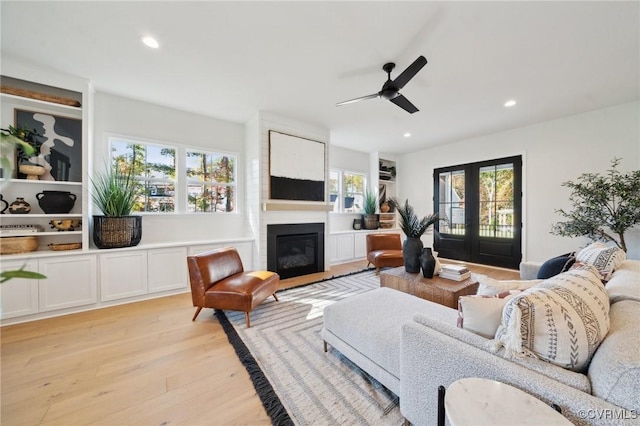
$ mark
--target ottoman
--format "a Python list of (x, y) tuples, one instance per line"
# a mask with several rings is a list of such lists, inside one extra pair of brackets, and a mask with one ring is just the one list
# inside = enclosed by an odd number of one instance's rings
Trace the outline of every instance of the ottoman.
[(379, 288), (337, 302), (324, 308), (321, 336), (324, 341), (325, 353), (329, 344), (398, 396), (400, 387), (400, 358), (401, 328), (404, 323), (412, 319), (416, 313), (423, 313), (451, 324), (455, 324), (458, 311), (390, 288)]

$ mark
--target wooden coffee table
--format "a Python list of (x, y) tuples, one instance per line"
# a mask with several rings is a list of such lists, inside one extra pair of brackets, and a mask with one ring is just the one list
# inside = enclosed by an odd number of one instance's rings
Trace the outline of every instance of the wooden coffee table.
[(423, 277), (422, 273), (414, 274), (405, 272), (404, 266), (396, 268), (384, 270), (380, 272), (380, 287), (387, 287), (413, 295), (454, 309), (458, 308), (458, 297), (466, 295), (471, 295), (477, 293), (478, 282), (472, 278), (459, 282), (435, 276), (430, 279)]

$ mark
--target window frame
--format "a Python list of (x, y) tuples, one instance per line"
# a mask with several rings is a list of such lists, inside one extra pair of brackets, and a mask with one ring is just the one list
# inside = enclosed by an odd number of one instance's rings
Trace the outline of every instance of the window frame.
[[(184, 151), (183, 158), (185, 163), (184, 172), (185, 193), (183, 198), (185, 207), (185, 213), (190, 214), (208, 214), (221, 213), (228, 214), (237, 213), (238, 205), (238, 169), (239, 162), (237, 154), (223, 151), (214, 151), (201, 147), (184, 147)], [(210, 155), (214, 158), (221, 157), (228, 157), (233, 159), (233, 183), (218, 182), (214, 180), (205, 182), (192, 179), (187, 175), (188, 171), (187, 163), (188, 153), (194, 153)], [(233, 209), (230, 211), (189, 211), (189, 185), (193, 184), (204, 185), (212, 187), (217, 186), (223, 186), (227, 188), (232, 188), (233, 197), (232, 199)]]
[[(191, 215), (214, 214), (222, 214), (229, 215), (238, 214), (241, 200), (239, 183), (241, 159), (239, 153), (222, 149), (218, 150), (207, 147), (189, 145), (152, 139), (147, 139), (133, 136), (111, 133), (106, 133), (107, 155), (105, 159), (105, 167), (111, 167), (114, 159), (113, 146), (114, 141), (130, 144), (151, 145), (159, 146), (163, 148), (170, 148), (175, 150), (175, 167), (173, 183), (174, 190), (173, 197), (174, 211), (134, 211), (135, 215), (176, 215), (187, 214)], [(192, 212), (188, 211), (188, 184), (194, 182), (187, 178), (187, 152), (195, 152), (234, 158), (233, 210), (229, 212), (223, 211), (204, 211)], [(150, 178), (141, 182), (165, 181), (164, 179)], [(229, 185), (224, 182), (217, 185)], [(135, 180), (140, 180), (137, 176)]]
[[(335, 168), (330, 168), (329, 173), (329, 200), (331, 200), (331, 195), (335, 194), (337, 199), (333, 202), (334, 208), (330, 213), (351, 214), (361, 214), (364, 210), (364, 200), (368, 183), (368, 173), (359, 171)], [(362, 176), (362, 192), (350, 192), (346, 190), (345, 175)], [(352, 193), (356, 199), (359, 195), (362, 200), (362, 206), (358, 209), (355, 208), (356, 204), (354, 199), (354, 206), (353, 210), (349, 210), (344, 207), (344, 200), (348, 193)], [(337, 192), (331, 190), (331, 176), (333, 172), (338, 174)]]

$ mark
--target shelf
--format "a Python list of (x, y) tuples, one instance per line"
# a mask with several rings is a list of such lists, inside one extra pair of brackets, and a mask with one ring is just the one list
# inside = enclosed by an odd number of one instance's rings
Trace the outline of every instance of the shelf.
[(82, 182), (57, 181), (41, 180), (37, 180), (17, 179), (13, 178), (11, 179), (2, 179), (3, 184), (16, 184), (39, 185), (63, 185), (78, 186), (82, 186)]
[(13, 233), (10, 235), (0, 235), (1, 238), (10, 237), (14, 237), (37, 236), (55, 236), (78, 235), (82, 235), (82, 230), (76, 231), (60, 231), (62, 232), (54, 231), (33, 232), (17, 233)]
[(78, 213), (70, 213), (48, 214), (42, 214), (34, 213), (36, 214), (29, 213), (27, 214), (4, 214), (0, 215), (0, 218), (4, 219), (15, 218), (19, 219), (38, 218), (47, 218), (52, 219), (64, 217), (65, 218), (82, 218), (82, 214)]

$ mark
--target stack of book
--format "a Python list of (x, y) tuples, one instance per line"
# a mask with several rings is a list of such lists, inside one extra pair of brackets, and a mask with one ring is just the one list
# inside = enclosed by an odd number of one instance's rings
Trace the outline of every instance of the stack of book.
[(471, 277), (471, 274), (467, 267), (463, 265), (442, 265), (439, 275), (440, 277), (457, 281), (462, 281), (467, 279)]

